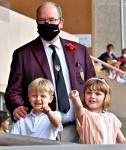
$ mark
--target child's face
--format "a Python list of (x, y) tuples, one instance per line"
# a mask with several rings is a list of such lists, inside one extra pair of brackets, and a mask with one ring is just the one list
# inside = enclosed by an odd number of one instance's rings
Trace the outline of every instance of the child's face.
[(52, 102), (53, 98), (53, 96), (48, 93), (50, 92), (42, 91), (40, 92), (36, 92), (38, 93), (34, 92), (29, 94), (28, 97), (29, 95), (29, 100), (32, 106), (35, 111), (40, 111), (40, 109), (46, 106), (48, 106), (48, 104)]
[(8, 130), (10, 122), (10, 118), (7, 119), (3, 122), (1, 124), (1, 128), (4, 130), (2, 131)]
[(89, 88), (85, 91), (85, 102), (89, 110), (94, 112), (101, 113), (103, 109), (103, 104), (105, 96), (105, 94), (101, 91), (99, 91)]

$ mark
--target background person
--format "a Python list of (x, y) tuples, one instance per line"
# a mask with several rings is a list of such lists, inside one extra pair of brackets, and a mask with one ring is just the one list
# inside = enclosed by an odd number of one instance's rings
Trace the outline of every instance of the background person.
[[(27, 44), (21, 47), (14, 51), (11, 65), (11, 69), (7, 87), (5, 94), (5, 102), (7, 107), (14, 121), (18, 121), (21, 117), (25, 118), (27, 114), (32, 108), (29, 102), (27, 94), (27, 89), (30, 82), (37, 78), (41, 77), (49, 79), (53, 84), (55, 88), (55, 98), (50, 105), (51, 110), (59, 110), (57, 95), (56, 84), (56, 79), (54, 75), (52, 56), (53, 51), (50, 45), (55, 45), (56, 52), (59, 58), (61, 65), (60, 67), (56, 67), (57, 71), (62, 70), (67, 92), (68, 93), (73, 89), (77, 89), (81, 93), (85, 81), (94, 76), (95, 76), (95, 73), (93, 65), (86, 47), (78, 43), (71, 41), (63, 39), (59, 36), (60, 30), (63, 28), (64, 20), (62, 17), (62, 12), (60, 6), (51, 2), (47, 2), (38, 7), (36, 15), (36, 20), (38, 28), (39, 37)], [(76, 141), (77, 137), (78, 137), (75, 128), (75, 116), (72, 102), (69, 100), (70, 110), (66, 113), (61, 112), (62, 114), (62, 122), (65, 129), (61, 132), (62, 134), (59, 138), (63, 141)]]
[(0, 111), (0, 132), (9, 132), (8, 128), (9, 130), (10, 118), (10, 117), (8, 113), (4, 111)]
[(110, 74), (110, 70), (106, 67), (104, 67), (100, 69), (100, 73), (101, 73), (106, 76), (109, 76)]
[(101, 61), (107, 62), (108, 58), (112, 59), (117, 60), (117, 57), (113, 54), (114, 46), (113, 44), (108, 44), (106, 48), (106, 52), (105, 52), (98, 57), (98, 59), (103, 60)]
[(118, 56), (117, 59), (119, 62), (126, 62), (126, 49), (124, 49), (122, 50), (122, 54), (119, 58)]
[[(120, 70), (124, 71), (125, 73), (126, 71), (126, 62), (121, 62), (120, 66)], [(124, 81), (126, 85), (126, 75), (122, 73), (120, 74), (120, 78), (124, 80)]]
[[(110, 73), (108, 77), (115, 80), (120, 83), (126, 84), (126, 81), (122, 78), (121, 77), (121, 73), (117, 71), (114, 69), (110, 68), (109, 70), (109, 74)], [(118, 69), (120, 69), (120, 64), (122, 63), (116, 60), (111, 60), (107, 62), (109, 63), (107, 64), (109, 64)]]

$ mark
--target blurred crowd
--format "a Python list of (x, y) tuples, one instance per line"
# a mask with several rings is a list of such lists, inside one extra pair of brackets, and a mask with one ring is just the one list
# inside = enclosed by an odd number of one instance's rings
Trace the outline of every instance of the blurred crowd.
[[(126, 49), (122, 49), (122, 51), (121, 56), (117, 57), (114, 53), (114, 45), (112, 44), (108, 44), (106, 48), (106, 52), (102, 53), (98, 58), (100, 60), (108, 64), (109, 65), (105, 65), (97, 61), (94, 62), (94, 66), (96, 71), (99, 72), (100, 72), (105, 75), (111, 78), (116, 80), (117, 81), (121, 83), (126, 84), (126, 53)], [(125, 73), (122, 73), (122, 71), (125, 72)], [(110, 65), (113, 67), (108, 66)], [(119, 70), (121, 71), (118, 71)]]

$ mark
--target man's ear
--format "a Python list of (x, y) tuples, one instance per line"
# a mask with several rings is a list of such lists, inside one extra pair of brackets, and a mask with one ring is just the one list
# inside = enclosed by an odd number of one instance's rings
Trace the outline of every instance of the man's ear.
[(63, 28), (64, 20), (62, 17), (59, 24), (59, 29), (62, 29)]

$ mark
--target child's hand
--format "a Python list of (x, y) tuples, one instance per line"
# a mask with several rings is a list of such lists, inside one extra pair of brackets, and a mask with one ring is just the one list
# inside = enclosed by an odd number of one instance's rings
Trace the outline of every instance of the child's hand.
[(69, 97), (72, 101), (75, 100), (78, 96), (79, 98), (79, 92), (76, 90), (72, 90), (69, 95)]
[(50, 114), (49, 113), (51, 110), (52, 109), (48, 106), (46, 106), (42, 108), (41, 111), (46, 114)]

